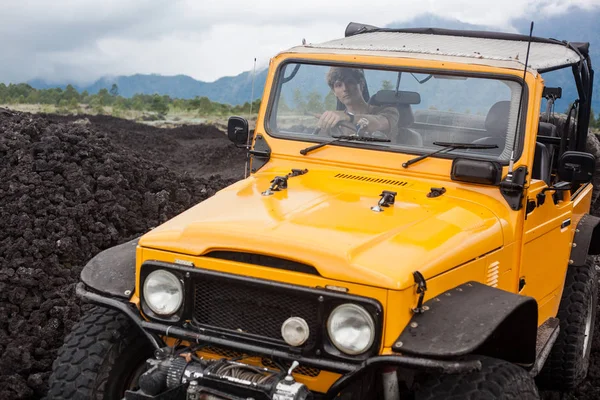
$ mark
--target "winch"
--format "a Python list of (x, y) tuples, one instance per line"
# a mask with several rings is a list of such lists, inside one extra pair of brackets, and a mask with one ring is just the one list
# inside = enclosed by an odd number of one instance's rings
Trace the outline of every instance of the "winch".
[(313, 395), (305, 385), (294, 380), (292, 373), (299, 363), (294, 361), (288, 371), (259, 367), (228, 359), (210, 360), (197, 357), (193, 352), (180, 352), (175, 355), (173, 348), (167, 347), (155, 351), (155, 358), (147, 360), (147, 370), (139, 378), (139, 390), (126, 392), (124, 400), (163, 399), (176, 399), (197, 400), (201, 399), (222, 400), (238, 400), (251, 398), (255, 400), (313, 400)]

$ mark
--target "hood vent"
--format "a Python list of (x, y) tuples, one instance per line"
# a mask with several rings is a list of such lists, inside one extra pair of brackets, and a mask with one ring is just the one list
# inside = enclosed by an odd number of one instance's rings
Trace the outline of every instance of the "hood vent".
[(492, 263), (488, 266), (486, 284), (489, 286), (494, 287), (498, 287), (499, 275), (499, 264), (501, 264), (497, 261)]
[(230, 251), (213, 251), (202, 256), (226, 260), (255, 265), (309, 274), (320, 276), (319, 272), (313, 266), (282, 258), (253, 253)]
[(336, 174), (334, 178), (344, 179), (348, 179), (366, 182), (376, 183), (390, 185), (400, 186), (404, 186), (408, 185), (408, 182), (404, 181), (393, 180), (381, 178), (375, 178), (366, 176), (346, 174)]

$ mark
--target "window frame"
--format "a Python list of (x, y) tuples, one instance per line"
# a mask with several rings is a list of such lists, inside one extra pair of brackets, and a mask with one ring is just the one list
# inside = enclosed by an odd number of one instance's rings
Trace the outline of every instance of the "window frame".
[[(520, 118), (515, 151), (515, 161), (520, 159), (523, 151), (525, 138), (525, 131), (528, 114), (529, 94), (529, 88), (525, 80), (515, 75), (485, 72), (476, 72), (454, 69), (419, 68), (400, 66), (393, 66), (374, 63), (358, 63), (334, 61), (325, 61), (291, 57), (282, 61), (276, 68), (272, 85), (274, 89), (270, 93), (264, 120), (265, 133), (269, 136), (278, 139), (313, 143), (317, 144), (328, 142), (325, 137), (311, 137), (307, 135), (303, 137), (295, 137), (279, 134), (272, 128), (272, 120), (276, 113), (275, 106), (278, 102), (281, 95), (281, 82), (283, 78), (283, 69), (290, 64), (314, 65), (318, 66), (359, 68), (368, 69), (378, 69), (383, 71), (441, 75), (447, 75), (470, 78), (482, 78), (513, 81), (521, 86), (523, 99), (521, 106)], [(433, 153), (436, 149), (426, 149), (431, 151), (419, 151), (415, 148), (385, 147), (364, 142), (352, 142), (340, 141), (331, 144), (336, 146), (414, 155), (421, 155)], [(457, 157), (465, 157), (465, 153), (438, 153), (434, 157), (449, 159), (453, 159)], [(471, 153), (468, 158), (482, 159), (490, 161), (490, 157), (480, 157), (475, 153)], [(503, 166), (509, 165), (510, 160), (493, 159)]]

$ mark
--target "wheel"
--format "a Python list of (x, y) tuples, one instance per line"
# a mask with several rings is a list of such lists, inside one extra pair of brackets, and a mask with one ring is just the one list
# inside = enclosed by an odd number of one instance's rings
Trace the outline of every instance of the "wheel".
[(478, 357), (482, 364), (482, 370), (456, 375), (442, 375), (430, 376), (420, 383), (419, 387), (415, 393), (415, 400), (489, 400), (495, 399), (504, 400), (530, 400), (539, 399), (539, 395), (534, 381), (523, 368), (511, 363), (502, 360), (486, 357)]
[(126, 390), (136, 388), (138, 378), (145, 370), (145, 361), (153, 356), (153, 348), (141, 331), (124, 315), (117, 311), (96, 306), (75, 325), (58, 352), (49, 381), (49, 389), (47, 399), (80, 399), (109, 400), (122, 399)]
[(568, 266), (563, 293), (557, 317), (560, 322), (560, 332), (551, 352), (536, 380), (539, 386), (548, 389), (565, 391), (574, 389), (585, 378), (589, 366), (592, 338), (594, 330), (598, 291), (598, 281), (594, 257), (588, 257), (584, 266)]

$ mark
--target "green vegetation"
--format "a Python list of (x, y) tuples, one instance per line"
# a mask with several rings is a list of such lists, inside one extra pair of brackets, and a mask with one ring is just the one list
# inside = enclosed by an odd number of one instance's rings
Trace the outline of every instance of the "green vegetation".
[[(0, 83), (0, 104), (13, 105), (40, 105), (39, 110), (43, 112), (72, 113), (87, 113), (113, 115), (119, 117), (132, 117), (140, 118), (146, 113), (150, 113), (157, 119), (164, 119), (167, 114), (184, 114), (202, 117), (226, 118), (232, 115), (247, 115), (251, 119), (257, 115), (261, 100), (255, 100), (252, 105), (248, 102), (242, 105), (235, 106), (211, 101), (206, 97), (197, 97), (193, 99), (180, 99), (158, 94), (150, 95), (137, 94), (130, 98), (120, 97), (118, 85), (113, 84), (110, 90), (102, 89), (96, 94), (91, 95), (86, 91), (79, 93), (73, 86), (69, 85), (64, 89), (56, 88), (40, 90), (34, 88), (27, 84), (8, 84)], [(297, 111), (313, 114), (320, 113), (327, 109), (334, 109), (336, 102), (335, 96), (330, 91), (325, 98), (315, 91), (309, 93), (304, 96), (300, 90), (296, 89), (291, 100), (292, 107)], [(590, 120), (590, 128), (600, 131), (600, 114), (595, 114), (593, 109)], [(291, 111), (286, 99), (282, 99), (279, 104), (279, 112), (287, 112)], [(392, 88), (391, 81), (383, 81), (382, 89)]]
[(160, 119), (169, 113), (186, 112), (202, 117), (226, 117), (237, 114), (248, 114), (257, 115), (260, 104), (260, 99), (255, 100), (252, 105), (248, 102), (242, 105), (235, 106), (210, 101), (207, 97), (197, 97), (193, 99), (178, 99), (163, 95), (135, 95), (131, 98), (126, 98), (119, 95), (119, 87), (114, 83), (110, 90), (102, 89), (96, 94), (91, 95), (86, 91), (79, 93), (73, 86), (69, 85), (64, 89), (57, 88), (38, 90), (27, 84), (8, 84), (0, 83), (0, 104), (15, 105), (20, 104), (42, 105), (42, 111), (46, 112), (53, 107), (57, 113), (76, 113), (91, 112), (97, 114), (110, 114), (121, 117), (128, 111), (148, 112), (154, 114)]
[(600, 114), (596, 115), (594, 112), (593, 108), (591, 111), (590, 122), (590, 128), (597, 130), (600, 130)]

